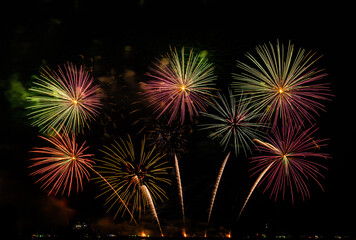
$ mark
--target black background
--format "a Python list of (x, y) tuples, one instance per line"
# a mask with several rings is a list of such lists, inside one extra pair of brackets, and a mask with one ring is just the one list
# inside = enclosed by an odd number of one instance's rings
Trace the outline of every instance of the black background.
[[(219, 189), (211, 222), (212, 232), (226, 231), (232, 227), (235, 234), (245, 234), (265, 231), (266, 223), (269, 231), (291, 233), (355, 234), (355, 185), (354, 174), (355, 158), (353, 153), (355, 128), (353, 113), (354, 108), (354, 18), (348, 5), (334, 5), (330, 3), (316, 4), (297, 2), (285, 4), (231, 1), (101, 1), (65, 1), (44, 0), (40, 1), (11, 1), (7, 7), (3, 8), (1, 56), (1, 91), (5, 93), (9, 89), (10, 76), (17, 72), (22, 83), (27, 89), (31, 84), (31, 76), (37, 73), (42, 64), (53, 66), (69, 61), (93, 65), (96, 76), (103, 76), (113, 68), (120, 77), (128, 69), (135, 72), (136, 81), (144, 81), (147, 68), (153, 60), (168, 51), (169, 46), (192, 47), (198, 50), (207, 50), (216, 67), (219, 88), (225, 89), (232, 80), (231, 73), (236, 72), (235, 61), (244, 58), (245, 52), (253, 52), (256, 45), (278, 40), (285, 43), (290, 40), (298, 47), (314, 51), (323, 56), (318, 62), (318, 67), (325, 68), (334, 96), (331, 102), (325, 102), (326, 110), (317, 118), (318, 138), (329, 138), (328, 146), (323, 150), (332, 156), (325, 165), (329, 168), (324, 181), (325, 191), (311, 187), (311, 198), (304, 202), (274, 201), (260, 189), (255, 192), (239, 222), (234, 221), (253, 180), (249, 178), (247, 158), (242, 155), (229, 160)], [(1, 95), (1, 106), (0, 205), (3, 222), (2, 226), (12, 232), (54, 231), (68, 224), (68, 220), (81, 219), (94, 225), (99, 218), (104, 218), (106, 210), (100, 200), (95, 200), (96, 185), (89, 183), (84, 192), (67, 198), (59, 197), (59, 207), (45, 194), (28, 174), (27, 161), (30, 157), (29, 151), (35, 144), (42, 144), (37, 138), (37, 130), (30, 126), (25, 116), (25, 110), (9, 101), (5, 94)], [(225, 155), (215, 142), (207, 142), (205, 134), (195, 132), (191, 137), (187, 151), (181, 160), (182, 179), (184, 190), (188, 233), (202, 234), (206, 220), (209, 198), (218, 168)], [(158, 208), (163, 228), (181, 224), (177, 199), (174, 190), (169, 190), (170, 200)], [(92, 136), (87, 143), (101, 146)], [(146, 220), (148, 228), (156, 228), (152, 220)], [(52, 212), (45, 208), (46, 204), (57, 207)], [(65, 208), (73, 215), (59, 214)], [(130, 46), (130, 55), (125, 54), (125, 46)]]

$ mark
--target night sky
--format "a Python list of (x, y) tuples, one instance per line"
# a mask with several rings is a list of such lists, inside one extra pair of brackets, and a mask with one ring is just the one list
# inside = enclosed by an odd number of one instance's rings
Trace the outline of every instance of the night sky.
[[(225, 91), (233, 80), (230, 73), (237, 73), (236, 60), (246, 60), (244, 53), (254, 51), (255, 45), (278, 41), (286, 43), (290, 40), (296, 47), (314, 51), (323, 56), (315, 65), (329, 74), (324, 80), (331, 83), (332, 101), (324, 101), (326, 111), (317, 116), (318, 138), (327, 139), (328, 146), (321, 150), (333, 157), (325, 161), (328, 171), (323, 172), (326, 178), (322, 180), (324, 192), (317, 185), (310, 184), (311, 198), (303, 202), (299, 197), (292, 205), (290, 199), (275, 201), (258, 189), (253, 194), (240, 220), (236, 221), (237, 215), (255, 178), (250, 178), (248, 158), (242, 154), (230, 158), (225, 170), (216, 199), (209, 230), (213, 235), (233, 229), (233, 234), (242, 235), (264, 231), (266, 227), (272, 232), (293, 234), (312, 233), (336, 235), (355, 234), (355, 164), (353, 136), (356, 132), (353, 115), (355, 101), (353, 92), (354, 86), (354, 19), (350, 6), (327, 3), (320, 5), (298, 2), (288, 5), (248, 3), (200, 0), (196, 1), (150, 1), (146, 0), (118, 1), (58, 1), (52, 0), (30, 1), (14, 1), (2, 10), (11, 14), (2, 20), (1, 69), (0, 79), (1, 101), (0, 208), (3, 231), (12, 233), (55, 232), (66, 228), (70, 223), (80, 220), (103, 232), (120, 232), (124, 234), (137, 231), (134, 225), (128, 223), (128, 218), (113, 221), (111, 212), (107, 213), (101, 198), (96, 198), (99, 188), (92, 182), (86, 184), (83, 192), (66, 197), (49, 197), (29, 175), (28, 162), (31, 148), (45, 143), (38, 138), (38, 129), (31, 126), (26, 114), (26, 91), (31, 86), (32, 78), (43, 65), (54, 66), (69, 61), (90, 66), (97, 81), (113, 78), (120, 84), (113, 98), (117, 107), (111, 116), (115, 116), (116, 129), (110, 125), (106, 130), (110, 136), (120, 137), (128, 133), (132, 134), (138, 129), (129, 124), (133, 117), (124, 116), (133, 107), (130, 103), (140, 100), (136, 92), (140, 83), (147, 80), (146, 73), (152, 61), (169, 51), (169, 46), (193, 48), (198, 51), (207, 50), (209, 59), (215, 64), (215, 72), (218, 78), (217, 87)], [(226, 154), (216, 141), (209, 140), (206, 133), (197, 130), (198, 119), (189, 127), (191, 131), (187, 138), (187, 147), (180, 160), (188, 234), (201, 235), (205, 228), (210, 197), (219, 167)], [(181, 219), (178, 196), (173, 182), (168, 190), (169, 200), (156, 206), (164, 233), (180, 233)], [(92, 123), (92, 128), (82, 139), (87, 141), (91, 152), (98, 156), (100, 146), (111, 142), (103, 133), (103, 128), (99, 120)], [(144, 216), (141, 226), (153, 235), (159, 233), (156, 225), (150, 216)], [(150, 110), (144, 109), (142, 116)]]

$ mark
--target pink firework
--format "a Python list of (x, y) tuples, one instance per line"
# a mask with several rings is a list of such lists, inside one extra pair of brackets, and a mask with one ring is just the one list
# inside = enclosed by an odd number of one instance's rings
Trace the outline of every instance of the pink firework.
[(92, 163), (94, 162), (88, 159), (94, 155), (83, 153), (89, 148), (85, 145), (85, 141), (80, 147), (76, 142), (75, 135), (67, 132), (65, 128), (62, 128), (62, 134), (53, 129), (56, 134), (48, 138), (41, 136), (39, 136), (53, 145), (53, 147), (48, 147), (34, 148), (31, 152), (43, 155), (29, 160), (34, 162), (28, 168), (38, 168), (29, 175), (38, 175), (42, 176), (35, 182), (42, 182), (41, 188), (45, 189), (50, 188), (48, 195), (52, 194), (56, 195), (61, 191), (62, 196), (67, 191), (69, 197), (73, 185), (76, 185), (77, 193), (83, 189), (83, 180), (89, 181), (89, 177), (90, 175), (88, 169), (92, 169)]
[(323, 189), (321, 184), (318, 179), (323, 176), (319, 170), (327, 168), (315, 161), (315, 158), (329, 158), (329, 154), (313, 152), (326, 144), (322, 143), (326, 140), (314, 140), (311, 136), (317, 129), (311, 127), (303, 131), (292, 127), (287, 128), (283, 128), (281, 133), (276, 127), (272, 132), (272, 137), (270, 137), (268, 144), (257, 139), (256, 141), (261, 145), (258, 147), (261, 152), (266, 154), (261, 156), (251, 157), (252, 163), (257, 163), (257, 165), (250, 170), (255, 172), (251, 175), (254, 175), (263, 172), (266, 168), (270, 168), (261, 175), (259, 185), (266, 181), (266, 186), (264, 192), (271, 189), (271, 198), (274, 194), (276, 200), (279, 193), (281, 191), (284, 200), (286, 189), (289, 188), (290, 190), (292, 200), (294, 203), (294, 191), (296, 190), (304, 200), (311, 195), (307, 186), (307, 180), (313, 180)]
[(169, 115), (169, 124), (175, 119), (179, 118), (182, 124), (185, 120), (188, 115), (191, 122), (194, 116), (197, 116), (199, 111), (205, 111), (208, 102), (208, 98), (211, 94), (212, 86), (215, 79), (212, 63), (208, 62), (207, 58), (198, 54), (194, 54), (192, 49), (187, 55), (185, 52), (183, 47), (179, 55), (176, 49), (172, 50), (160, 61), (155, 62), (149, 75), (151, 79), (147, 84), (145, 94), (150, 100), (154, 106), (155, 112), (158, 112), (158, 118), (165, 113)]

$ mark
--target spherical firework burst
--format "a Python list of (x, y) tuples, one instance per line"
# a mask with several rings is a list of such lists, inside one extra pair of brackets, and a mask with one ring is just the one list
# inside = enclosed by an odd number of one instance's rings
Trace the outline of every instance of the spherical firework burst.
[(199, 111), (205, 111), (210, 93), (215, 79), (212, 63), (208, 62), (207, 58), (193, 53), (193, 49), (187, 55), (183, 47), (179, 54), (176, 49), (172, 50), (160, 61), (155, 62), (149, 75), (151, 79), (147, 84), (145, 94), (155, 106), (155, 112), (159, 112), (157, 119), (158, 118), (165, 113), (169, 115), (169, 124), (175, 119), (179, 118), (182, 124), (185, 120), (187, 115), (192, 122), (194, 116), (197, 116)]
[[(127, 204), (132, 207), (132, 213), (138, 212), (139, 216), (145, 211), (146, 207), (153, 205), (147, 201), (150, 199), (154, 202), (158, 200), (162, 201), (167, 197), (164, 190), (159, 184), (171, 182), (167, 177), (168, 173), (166, 163), (161, 159), (165, 156), (156, 150), (155, 145), (149, 150), (145, 151), (145, 137), (142, 141), (140, 150), (137, 152), (129, 135), (127, 140), (122, 139), (118, 142), (116, 141), (109, 146), (105, 146), (105, 149), (100, 151), (104, 154), (103, 160), (97, 160), (102, 164), (97, 166), (98, 171), (110, 184)], [(100, 195), (107, 195), (106, 203), (109, 207), (110, 211), (119, 201), (110, 187), (100, 179), (97, 179), (102, 188), (102, 192)], [(121, 204), (117, 210), (115, 216), (124, 209)], [(146, 197), (147, 190), (151, 195)], [(142, 190), (148, 188), (144, 191)]]
[(31, 111), (29, 115), (33, 122), (32, 124), (39, 127), (42, 132), (51, 132), (52, 128), (58, 131), (63, 126), (75, 133), (82, 132), (84, 126), (88, 126), (89, 121), (98, 115), (98, 110), (100, 106), (100, 95), (98, 92), (98, 86), (93, 84), (93, 77), (81, 65), (79, 69), (70, 62), (64, 68), (58, 67), (58, 71), (53, 71), (48, 68), (42, 68), (40, 75), (35, 77), (36, 81), (33, 82), (34, 86), (29, 89), (33, 94), (28, 100), (32, 105), (28, 107)]
[(179, 154), (183, 152), (186, 146), (187, 142), (186, 138), (189, 130), (186, 125), (182, 125), (175, 121), (168, 125), (162, 122), (157, 122), (153, 124), (152, 128), (148, 132), (148, 140), (154, 143), (159, 150), (172, 156), (175, 154)]
[(242, 95), (237, 103), (231, 91), (229, 89), (229, 100), (218, 92), (218, 98), (217, 100), (213, 98), (211, 106), (215, 111), (215, 113), (210, 113), (202, 112), (202, 116), (209, 118), (213, 122), (206, 124), (201, 124), (203, 130), (213, 130), (208, 136), (213, 139), (217, 138), (221, 138), (220, 143), (226, 149), (229, 144), (233, 143), (236, 156), (242, 147), (246, 155), (247, 150), (251, 151), (249, 146), (253, 143), (252, 139), (259, 137), (263, 134), (258, 128), (262, 126), (262, 124), (254, 121), (259, 116), (253, 112), (249, 103)]
[(83, 189), (83, 180), (89, 180), (89, 174), (88, 169), (91, 169), (93, 161), (88, 159), (94, 155), (84, 153), (88, 148), (85, 144), (85, 142), (79, 146), (75, 138), (75, 134), (69, 134), (65, 128), (62, 128), (61, 133), (53, 129), (55, 135), (48, 138), (42, 136), (38, 136), (52, 144), (52, 147), (48, 147), (34, 148), (31, 152), (43, 155), (29, 160), (34, 162), (28, 167), (35, 170), (29, 175), (40, 175), (40, 178), (35, 182), (43, 182), (41, 187), (45, 189), (49, 188), (50, 190), (48, 194), (52, 194), (57, 195), (60, 191), (62, 195), (67, 191), (69, 197), (73, 185), (75, 185), (78, 192)]
[(244, 94), (249, 94), (251, 101), (257, 112), (262, 112), (261, 121), (272, 121), (272, 124), (275, 128), (278, 119), (281, 119), (283, 124), (302, 124), (304, 120), (312, 122), (314, 114), (318, 115), (318, 110), (323, 110), (324, 106), (318, 100), (326, 100), (330, 97), (328, 84), (320, 81), (327, 75), (311, 66), (319, 59), (314, 57), (315, 53), (310, 52), (306, 54), (304, 49), (299, 49), (296, 53), (293, 45), (289, 42), (287, 49), (277, 41), (275, 49), (272, 44), (256, 46), (256, 49), (259, 59), (255, 58), (252, 54), (248, 53), (246, 55), (253, 65), (249, 65), (238, 61), (237, 67), (244, 71), (240, 74), (233, 75), (236, 81), (232, 84), (237, 92), (243, 91)]
[(271, 198), (274, 194), (276, 201), (279, 192), (282, 192), (283, 199), (287, 188), (287, 186), (290, 190), (292, 201), (294, 201), (294, 190), (296, 190), (304, 200), (311, 195), (310, 194), (307, 185), (307, 180), (314, 180), (322, 189), (322, 186), (318, 179), (322, 176), (320, 169), (326, 169), (323, 165), (316, 162), (315, 158), (329, 158), (329, 154), (313, 152), (325, 144), (321, 144), (326, 140), (314, 140), (311, 135), (318, 129), (311, 127), (305, 130), (297, 129), (290, 127), (286, 128), (282, 128), (282, 133), (277, 128), (272, 131), (272, 135), (267, 142), (256, 140), (259, 144), (259, 150), (266, 155), (251, 157), (251, 162), (257, 165), (250, 170), (254, 172), (253, 175), (262, 172), (268, 168), (262, 176), (259, 184), (266, 182), (266, 187), (264, 191), (271, 189)]

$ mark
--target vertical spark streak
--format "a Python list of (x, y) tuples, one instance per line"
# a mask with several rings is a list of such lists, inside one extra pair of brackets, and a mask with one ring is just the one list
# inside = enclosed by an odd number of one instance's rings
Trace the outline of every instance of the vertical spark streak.
[(275, 162), (271, 162), (266, 168), (259, 176), (252, 187), (249, 193), (249, 194), (246, 199), (243, 206), (240, 211), (239, 216), (238, 214), (238, 219), (239, 219), (248, 201), (254, 190), (262, 178), (266, 173), (269, 169)]
[(140, 188), (143, 194), (146, 198), (150, 206), (152, 213), (154, 216), (158, 224), (161, 234), (161, 236), (164, 236), (162, 232), (161, 226), (159, 221), (158, 216), (156, 212), (155, 208), (151, 195), (148, 190), (148, 189), (145, 185), (141, 185)]
[[(229, 152), (225, 158), (221, 167), (219, 171), (218, 175), (214, 188), (211, 201), (210, 204), (209, 212), (208, 216), (207, 227), (208, 227), (210, 221), (212, 210), (214, 203), (217, 192), (222, 175), (226, 164), (231, 152)], [(207, 230), (206, 228), (205, 236), (206, 236), (208, 228)]]
[(178, 187), (180, 200), (182, 212), (183, 222), (183, 235), (186, 234), (185, 229), (185, 218), (184, 207), (183, 194), (181, 181), (180, 172), (179, 168), (178, 161), (176, 154), (175, 155), (175, 168), (177, 180)]

